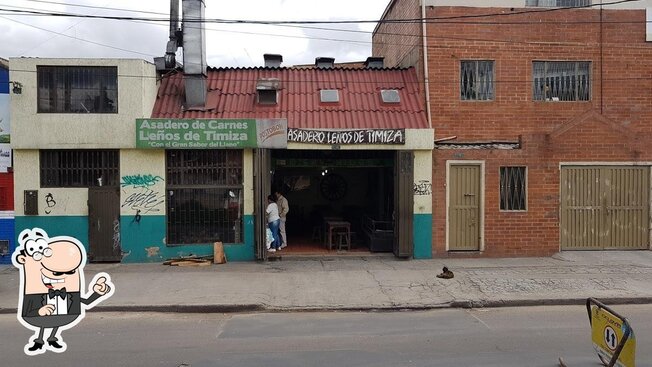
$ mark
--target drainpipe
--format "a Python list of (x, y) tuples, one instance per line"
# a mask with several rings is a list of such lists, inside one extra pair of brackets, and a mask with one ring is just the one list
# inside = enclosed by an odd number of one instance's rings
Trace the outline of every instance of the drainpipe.
[(430, 98), (429, 85), (429, 81), (428, 52), (427, 46), (426, 25), (426, 9), (425, 0), (421, 0), (422, 10), (422, 32), (423, 56), (423, 64), (424, 78), (425, 92), (426, 104), (427, 116), (429, 128), (433, 129), (432, 128), (431, 105)]

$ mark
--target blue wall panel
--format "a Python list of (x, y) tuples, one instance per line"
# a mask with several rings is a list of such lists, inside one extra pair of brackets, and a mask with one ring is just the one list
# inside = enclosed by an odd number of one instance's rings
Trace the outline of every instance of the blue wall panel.
[(432, 218), (432, 214), (414, 214), (413, 230), (414, 232), (414, 259), (428, 259), (432, 258), (432, 227), (433, 223)]
[(16, 240), (15, 242), (14, 222), (14, 218), (2, 218), (0, 221), (0, 240), (9, 240), (9, 253), (5, 256), (0, 255), (0, 264), (7, 264), (11, 263), (11, 256), (15, 248)]

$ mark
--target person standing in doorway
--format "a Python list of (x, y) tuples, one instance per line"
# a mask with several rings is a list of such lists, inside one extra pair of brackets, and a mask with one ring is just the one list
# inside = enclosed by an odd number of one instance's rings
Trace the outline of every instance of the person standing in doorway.
[(289, 210), (289, 205), (287, 200), (278, 189), (275, 193), (276, 198), (276, 202), (279, 210), (280, 224), (280, 236), (282, 244), (281, 248), (287, 247), (286, 224), (286, 217)]
[(275, 252), (281, 249), (281, 243), (279, 231), (280, 224), (280, 220), (278, 207), (275, 201), (275, 197), (272, 195), (268, 195), (267, 199), (268, 203), (266, 210), (267, 216), (268, 226), (272, 233), (273, 239), (274, 239), (270, 247), (269, 252)]

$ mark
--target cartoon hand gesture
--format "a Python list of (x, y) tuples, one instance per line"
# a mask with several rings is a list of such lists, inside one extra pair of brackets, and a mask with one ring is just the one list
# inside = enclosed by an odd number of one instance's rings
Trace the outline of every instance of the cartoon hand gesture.
[(111, 290), (110, 284), (108, 283), (106, 278), (102, 276), (98, 278), (94, 286), (93, 287), (93, 291), (101, 295), (105, 295), (107, 293)]
[(51, 304), (48, 304), (42, 307), (38, 310), (38, 314), (41, 316), (48, 316), (53, 314), (56, 308), (55, 306)]

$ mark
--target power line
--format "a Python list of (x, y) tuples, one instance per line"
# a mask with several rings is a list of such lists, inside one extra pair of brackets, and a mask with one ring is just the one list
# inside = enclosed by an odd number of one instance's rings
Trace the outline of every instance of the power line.
[(48, 4), (61, 5), (72, 7), (88, 8), (93, 9), (108, 10), (126, 12), (138, 13), (158, 15), (168, 15), (167, 13), (155, 12), (148, 11), (142, 10), (131, 9), (117, 8), (102, 6), (95, 6), (79, 4), (73, 4), (60, 2), (40, 0), (22, 0), (27, 2), (40, 3)]
[[(233, 24), (283, 25), (296, 24), (353, 24), (376, 23), (382, 24), (387, 23), (419, 23), (424, 22), (447, 23), (447, 21), (455, 20), (494, 17), (501, 17), (535, 13), (546, 13), (595, 7), (596, 6), (605, 6), (642, 1), (640, 0), (621, 0), (608, 3), (594, 4), (581, 7), (560, 7), (558, 8), (516, 11), (509, 13), (495, 13), (427, 18), (364, 20), (310, 21), (306, 20), (292, 21), (288, 20), (278, 21), (265, 21), (234, 19), (197, 19), (185, 18), (183, 21), (187, 23), (210, 23)], [(94, 15), (67, 13), (57, 13), (37, 11), (23, 10), (0, 8), (0, 11), (4, 11), (21, 15), (42, 16), (79, 17), (95, 19), (122, 20), (130, 20), (160, 22), (169, 22), (169, 17), (163, 18), (127, 17), (104, 15)], [(465, 24), (506, 24), (510, 25), (527, 24), (568, 24), (597, 23), (594, 21), (574, 21), (552, 22), (540, 22), (527, 21), (523, 22), (462, 22)], [(601, 23), (633, 23), (631, 22), (613, 21)], [(461, 23), (456, 21), (451, 23)]]
[(80, 38), (75, 37), (62, 33), (50, 30), (26, 23), (13, 19), (1, 16), (0, 18), (4, 19), (26, 26), (60, 35), (65, 37), (84, 42), (104, 47), (110, 48), (121, 51), (128, 52), (145, 56), (154, 57), (158, 57), (155, 55), (144, 53), (138, 51), (130, 50), (122, 48), (101, 43)]

